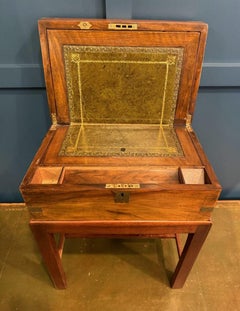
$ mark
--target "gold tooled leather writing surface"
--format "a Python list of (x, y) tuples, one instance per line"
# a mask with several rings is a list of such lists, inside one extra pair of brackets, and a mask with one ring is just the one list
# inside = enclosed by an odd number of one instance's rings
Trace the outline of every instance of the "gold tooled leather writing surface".
[(78, 46), (64, 45), (64, 56), (70, 117), (71, 123), (59, 155), (70, 156), (109, 156), (113, 155), (122, 156), (179, 156), (183, 154), (174, 130), (173, 124), (180, 78), (183, 55), (183, 48), (139, 47)]
[(170, 156), (183, 156), (183, 152), (173, 127), (155, 125), (115, 124), (93, 124), (79, 125), (75, 124), (69, 126), (67, 134), (64, 141), (59, 155), (62, 156), (138, 156), (159, 156), (163, 157)]

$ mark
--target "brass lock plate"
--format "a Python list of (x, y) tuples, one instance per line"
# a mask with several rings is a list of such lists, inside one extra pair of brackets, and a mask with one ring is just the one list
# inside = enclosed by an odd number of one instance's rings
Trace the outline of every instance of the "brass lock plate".
[(115, 194), (114, 199), (115, 203), (128, 203), (130, 198), (130, 193), (125, 191), (118, 191), (120, 192), (115, 192)]

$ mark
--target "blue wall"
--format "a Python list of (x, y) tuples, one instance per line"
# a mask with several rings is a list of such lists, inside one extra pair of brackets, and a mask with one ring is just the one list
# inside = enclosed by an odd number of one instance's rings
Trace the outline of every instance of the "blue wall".
[(223, 187), (222, 199), (240, 199), (240, 124), (239, 119), (240, 111), (240, 0), (214, 0), (210, 2), (206, 0), (131, 0), (87, 0), (47, 0), (38, 1), (34, 0), (0, 0), (0, 7), (0, 134), (0, 202), (22, 202), (18, 187), (24, 174), (50, 125), (44, 81), (42, 70), (39, 40), (37, 28), (37, 20), (43, 16), (52, 17), (81, 17), (94, 18), (117, 17), (141, 19), (198, 20), (206, 21), (209, 25), (209, 33), (203, 72), (193, 125)]

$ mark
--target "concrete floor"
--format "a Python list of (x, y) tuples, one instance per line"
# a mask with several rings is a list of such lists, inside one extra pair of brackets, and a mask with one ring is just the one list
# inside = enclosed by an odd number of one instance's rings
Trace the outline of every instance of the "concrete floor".
[(54, 289), (42, 264), (40, 256), (28, 226), (28, 214), (25, 208), (17, 206), (0, 206), (0, 311), (31, 311), (35, 310), (42, 311), (68, 310), (99, 311), (140, 311), (144, 310), (185, 311), (225, 310), (230, 311), (240, 310), (240, 243), (238, 239), (240, 235), (240, 201), (219, 203), (213, 214), (214, 225), (193, 269), (183, 289), (173, 290), (169, 288), (168, 278), (174, 266), (176, 258), (176, 250), (172, 240), (164, 240), (134, 239), (130, 240), (98, 239), (75, 239), (66, 241), (64, 250), (63, 261), (69, 287), (65, 290), (58, 290)]

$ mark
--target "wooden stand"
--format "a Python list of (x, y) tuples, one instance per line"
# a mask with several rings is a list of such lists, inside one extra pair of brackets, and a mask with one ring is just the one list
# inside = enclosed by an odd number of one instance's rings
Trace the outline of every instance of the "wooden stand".
[[(89, 223), (77, 221), (73, 222), (68, 221), (62, 222), (50, 221), (46, 222), (30, 220), (30, 225), (45, 264), (52, 281), (56, 288), (61, 289), (65, 289), (67, 285), (66, 279), (61, 260), (65, 237), (83, 237), (87, 238), (96, 237), (152, 237), (159, 238), (169, 237), (183, 233), (188, 233), (188, 237), (182, 251), (179, 255), (179, 260), (170, 282), (172, 288), (181, 288), (184, 284), (191, 269), (198, 255), (211, 227), (211, 222), (207, 223), (201, 223), (189, 222), (185, 223), (169, 222), (168, 223), (134, 222), (122, 223), (124, 222), (95, 222)], [(54, 234), (60, 234), (60, 238), (58, 242), (54, 238)]]

